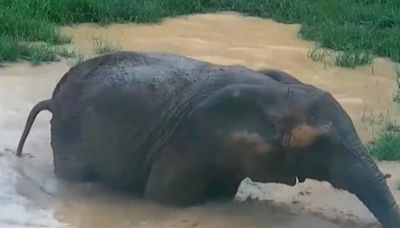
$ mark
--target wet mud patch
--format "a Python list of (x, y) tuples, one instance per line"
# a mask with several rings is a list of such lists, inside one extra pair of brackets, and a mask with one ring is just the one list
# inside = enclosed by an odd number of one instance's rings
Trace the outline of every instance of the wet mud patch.
[[(357, 228), (366, 227), (375, 227), (375, 224), (361, 222), (355, 218), (352, 220), (329, 218), (321, 214), (308, 212), (304, 210), (294, 210), (290, 204), (275, 202), (272, 200), (254, 200), (248, 199), (243, 201), (238, 197), (234, 202), (228, 203), (211, 203), (204, 205), (184, 208), (168, 207), (157, 205), (138, 199), (118, 194), (110, 190), (97, 185), (87, 185), (85, 186), (76, 186), (68, 191), (74, 194), (63, 194), (59, 199), (61, 203), (57, 209), (55, 217), (62, 221), (66, 220), (74, 227), (163, 227), (168, 228), (176, 227), (180, 228), (189, 227), (202, 227), (206, 228), (215, 227), (266, 227), (279, 227), (286, 228), (297, 227), (302, 228), (315, 227), (338, 228), (353, 227)], [(79, 198), (86, 200), (77, 200)]]

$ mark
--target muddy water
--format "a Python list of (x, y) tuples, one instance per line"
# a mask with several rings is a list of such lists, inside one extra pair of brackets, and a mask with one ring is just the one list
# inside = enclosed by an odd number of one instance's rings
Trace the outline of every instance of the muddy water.
[[(93, 184), (68, 184), (54, 178), (52, 171), (52, 161), (49, 132), (49, 113), (44, 112), (38, 117), (25, 147), (25, 152), (34, 155), (17, 161), (10, 150), (14, 150), (26, 119), (27, 114), (34, 103), (49, 96), (58, 80), (70, 68), (65, 62), (34, 67), (26, 64), (12, 64), (0, 70), (0, 177), (0, 227), (7, 227), (142, 227), (302, 227), (374, 227), (375, 219), (353, 195), (333, 190), (328, 184), (310, 181), (292, 187), (270, 184), (260, 184), (244, 180), (237, 195), (237, 202), (221, 205), (208, 205), (183, 209), (165, 208), (115, 193)], [(316, 85), (331, 92), (350, 114), (364, 142), (373, 139), (375, 129), (379, 127), (373, 124), (383, 116), (391, 118), (398, 116), (399, 109), (391, 102), (394, 91), (394, 72), (391, 63), (382, 59), (376, 60), (373, 65), (362, 67), (352, 70), (316, 63), (306, 57), (313, 44), (297, 38), (298, 25), (283, 25), (272, 21), (230, 14), (200, 15), (168, 20), (156, 25), (115, 25), (100, 28), (93, 25), (82, 25), (64, 28), (62, 32), (73, 37), (73, 48), (92, 55), (92, 37), (103, 38), (126, 50), (171, 52), (220, 64), (242, 64), (254, 69), (267, 68), (278, 68), (293, 74), (304, 82)], [(400, 165), (396, 163), (380, 163), (381, 170), (393, 174), (388, 183), (399, 202), (400, 193), (396, 188), (400, 181)], [(241, 203), (246, 198), (257, 198), (263, 201)]]

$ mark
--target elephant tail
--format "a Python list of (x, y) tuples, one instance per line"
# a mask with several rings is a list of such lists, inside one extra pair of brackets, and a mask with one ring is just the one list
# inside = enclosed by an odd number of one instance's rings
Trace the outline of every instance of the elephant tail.
[(36, 118), (36, 117), (41, 111), (46, 110), (52, 112), (52, 110), (51, 106), (52, 102), (51, 99), (47, 99), (40, 102), (35, 105), (30, 112), (26, 122), (25, 127), (19, 142), (16, 154), (19, 158), (22, 154), (22, 150), (25, 142), (33, 124)]

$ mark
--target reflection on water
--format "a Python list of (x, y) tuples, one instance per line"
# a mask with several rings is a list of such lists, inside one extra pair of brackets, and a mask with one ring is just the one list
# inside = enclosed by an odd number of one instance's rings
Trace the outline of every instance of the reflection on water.
[[(359, 226), (334, 219), (341, 215), (360, 224), (374, 222), (372, 216), (358, 200), (352, 195), (335, 191), (327, 184), (308, 181), (296, 187), (289, 187), (278, 185), (263, 185), (244, 181), (238, 194), (238, 199), (244, 199), (250, 195), (270, 201), (254, 203), (234, 203), (222, 205), (210, 205), (185, 209), (169, 208), (154, 205), (135, 199), (111, 193), (97, 186), (85, 185), (72, 186), (54, 179), (52, 171), (52, 154), (49, 142), (49, 122), (50, 114), (43, 112), (37, 119), (26, 144), (25, 153), (34, 154), (34, 158), (15, 159), (10, 152), (1, 152), (0, 157), (0, 202), (6, 202), (0, 205), (0, 227), (10, 225), (54, 227), (59, 223), (74, 227), (264, 227), (355, 227)], [(360, 67), (354, 70), (330, 66), (326, 67), (307, 58), (307, 53), (313, 44), (298, 39), (296, 34), (299, 28), (297, 25), (284, 25), (268, 20), (239, 16), (235, 14), (209, 14), (168, 20), (158, 25), (135, 25), (129, 24), (98, 27), (91, 25), (82, 25), (64, 28), (62, 32), (73, 37), (74, 47), (90, 55), (93, 37), (102, 37), (126, 50), (168, 52), (181, 54), (198, 59), (221, 64), (242, 64), (254, 69), (267, 68), (278, 68), (293, 74), (303, 81), (320, 87), (331, 92), (345, 108), (354, 120), (356, 127), (365, 142), (370, 140), (374, 133), (369, 121), (380, 115), (394, 116), (398, 111), (392, 101), (395, 84), (393, 67), (390, 62), (379, 59), (373, 65), (373, 74), (370, 66)], [(13, 64), (0, 70), (0, 152), (7, 148), (15, 149), (28, 113), (34, 103), (50, 96), (55, 85), (59, 79), (69, 68), (66, 63), (56, 63), (37, 67), (21, 64)], [(392, 171), (392, 177), (389, 184), (393, 187), (400, 178), (400, 173), (393, 173), (394, 168), (399, 170), (399, 166), (393, 163), (381, 164), (382, 169)], [(310, 215), (310, 212), (317, 212), (323, 216)], [(393, 190), (398, 200), (400, 192)], [(329, 221), (323, 217), (333, 219), (336, 223)]]

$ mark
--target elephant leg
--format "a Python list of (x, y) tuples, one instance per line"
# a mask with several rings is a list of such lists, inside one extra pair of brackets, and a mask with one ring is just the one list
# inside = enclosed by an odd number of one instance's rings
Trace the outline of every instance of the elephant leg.
[(208, 181), (203, 174), (201, 167), (193, 161), (194, 162), (180, 162), (183, 158), (173, 159), (169, 157), (160, 160), (153, 165), (149, 178), (146, 185), (145, 194), (145, 198), (163, 204), (175, 206), (189, 206), (206, 202), (205, 193), (208, 185)]
[(64, 121), (53, 119), (51, 121), (51, 145), (53, 150), (55, 174), (59, 177), (69, 181), (90, 181), (93, 177), (85, 161), (84, 157), (83, 144), (80, 137), (80, 124), (75, 120)]
[(235, 197), (238, 189), (241, 182), (239, 181), (222, 181), (220, 182), (215, 182), (209, 186), (206, 197), (207, 199), (208, 197), (209, 201), (219, 202), (227, 202), (232, 201)]

